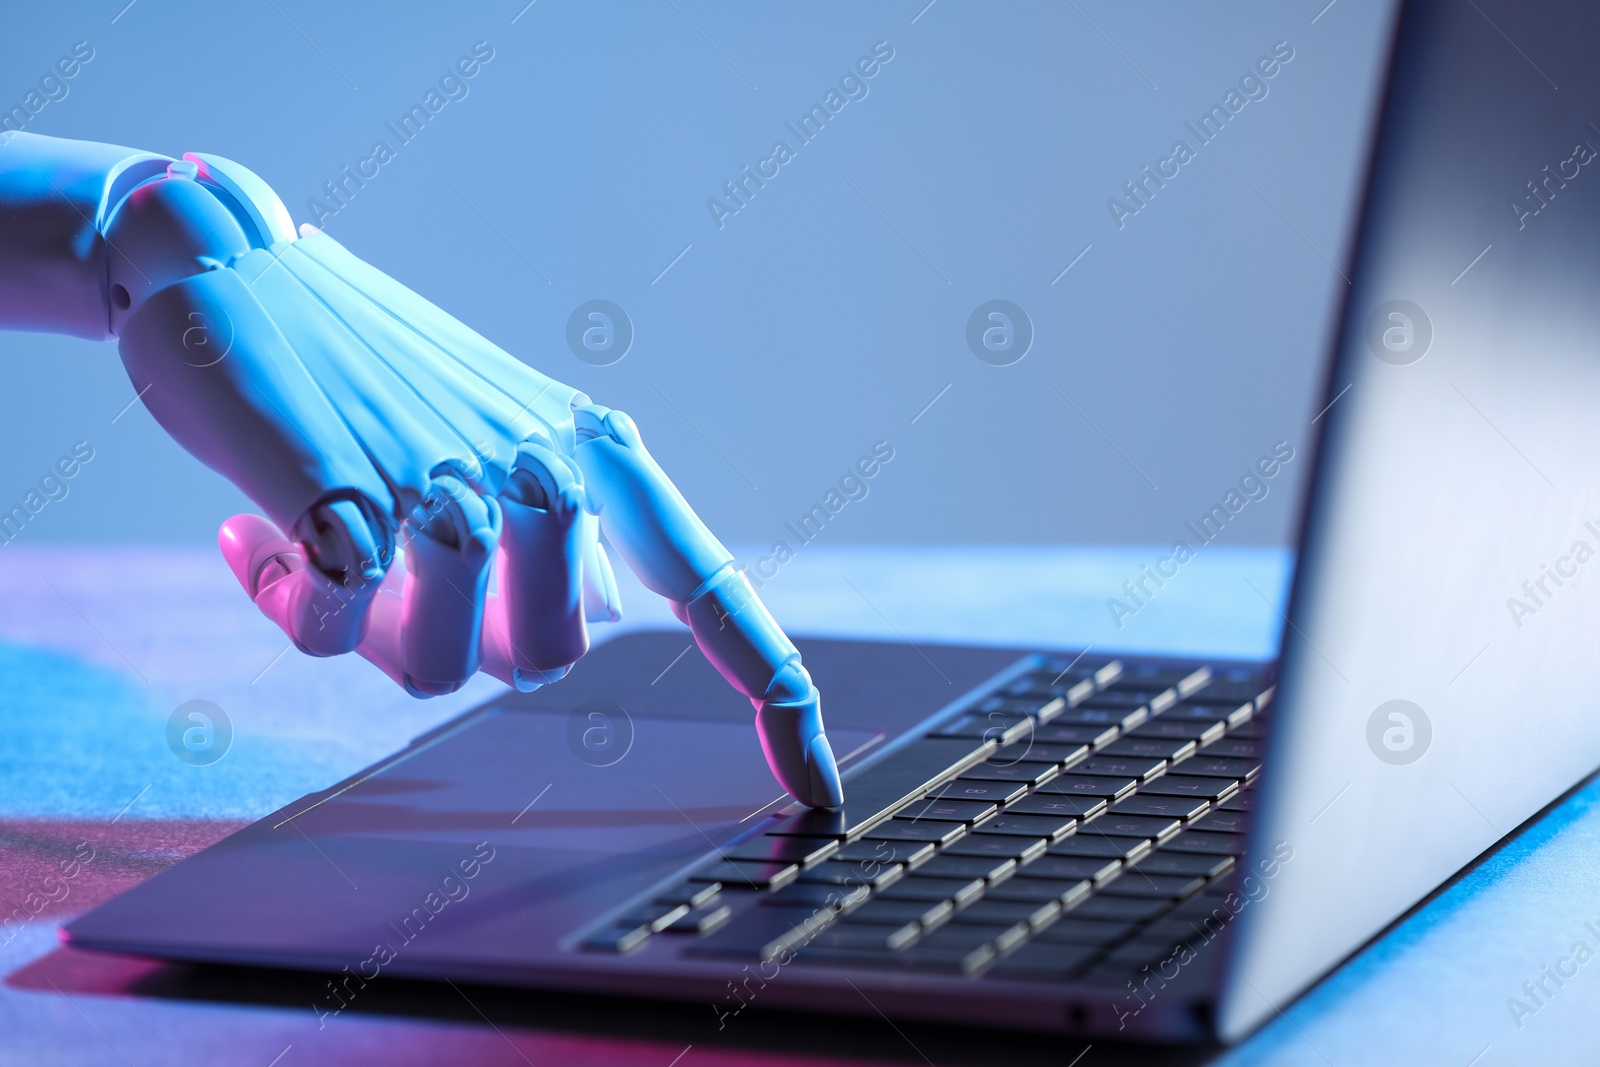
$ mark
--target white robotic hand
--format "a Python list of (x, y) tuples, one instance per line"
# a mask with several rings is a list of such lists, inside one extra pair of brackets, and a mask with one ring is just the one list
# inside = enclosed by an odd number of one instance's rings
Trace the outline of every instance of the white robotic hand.
[[(281, 201), (250, 171), (217, 157), (189, 155), (181, 162), (124, 149), (19, 134), (0, 150), (0, 324), (118, 339), (125, 367), (148, 408), (182, 446), (243, 489), (269, 516), (239, 515), (223, 525), (219, 544), (245, 591), (303, 652), (321, 656), (357, 651), (417, 697), (452, 692), (481, 669), (524, 691), (559, 679), (588, 648), (587, 622), (619, 618), (617, 593), (600, 530), (648, 588), (667, 598), (710, 661), (754, 706), (762, 747), (779, 782), (803, 803), (832, 807), (843, 800), (836, 765), (823, 729), (818, 694), (796, 651), (717, 541), (647, 451), (632, 420), (535, 371), (319, 232), (294, 233)], [(498, 594), (488, 591), (498, 557)]]

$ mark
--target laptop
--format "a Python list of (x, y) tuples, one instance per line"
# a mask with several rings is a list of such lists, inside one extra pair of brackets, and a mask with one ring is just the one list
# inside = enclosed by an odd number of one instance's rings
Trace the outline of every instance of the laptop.
[(1600, 606), (1583, 571), (1600, 551), (1600, 483), (1590, 436), (1600, 384), (1600, 170), (1595, 169), (1600, 12), (1587, 5), (1412, 0), (1396, 14), (1365, 189), (1329, 352), (1295, 575), (1278, 662), (1148, 657), (1072, 650), (798, 638), (820, 687), (847, 794), (840, 809), (807, 811), (777, 796), (750, 729), (750, 711), (677, 631), (627, 633), (597, 648), (559, 685), (492, 699), (347, 780), (297, 801), (67, 924), (69, 944), (164, 959), (315, 970), (331, 974), (318, 1014), (338, 1013), (383, 977), (472, 982), (694, 1001), (715, 1026), (752, 1007), (1173, 1041), (1244, 1038), (1600, 766), (1594, 646)]

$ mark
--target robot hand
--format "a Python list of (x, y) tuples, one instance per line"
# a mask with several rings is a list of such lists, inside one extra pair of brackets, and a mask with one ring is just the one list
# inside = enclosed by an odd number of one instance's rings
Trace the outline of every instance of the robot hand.
[[(453, 692), (480, 668), (525, 692), (560, 678), (588, 648), (587, 622), (619, 618), (617, 592), (600, 531), (650, 590), (666, 597), (709, 660), (756, 708), (756, 726), (770, 766), (784, 788), (813, 807), (837, 805), (843, 796), (814, 686), (797, 653), (730, 558), (647, 451), (631, 418), (535, 371), (309, 226), (297, 236), (278, 197), (256, 175), (225, 159), (191, 154), (180, 161), (103, 146), (19, 134), (0, 150), (0, 259), (21, 254), (43, 259), (45, 279), (95, 273), (83, 260), (98, 238), (107, 337), (115, 337), (131, 382), (160, 424), (188, 451), (239, 486), (269, 516), (241, 515), (224, 523), (218, 541), (244, 590), (302, 651), (318, 656), (357, 651), (416, 697)], [(47, 244), (51, 225), (18, 226), (19, 214), (71, 224), (38, 187), (46, 180), (69, 203), (93, 192), (92, 229), (69, 254)], [(37, 269), (21, 282), (0, 266), (0, 323), (34, 329), (51, 316), (17, 295), (19, 287), (40, 285)], [(42, 326), (93, 336), (92, 306)], [(488, 591), (497, 559), (499, 593)]]

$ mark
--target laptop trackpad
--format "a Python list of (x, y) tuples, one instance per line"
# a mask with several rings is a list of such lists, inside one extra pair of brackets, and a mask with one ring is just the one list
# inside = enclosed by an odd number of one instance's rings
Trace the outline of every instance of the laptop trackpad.
[[(477, 842), (486, 839), (509, 846), (612, 854), (666, 848), (683, 841), (689, 853), (704, 852), (740, 824), (785, 795), (767, 767), (752, 724), (628, 715), (594, 701), (569, 713), (488, 708), (447, 735), (294, 817), (291, 824), (308, 834), (360, 835), (394, 841)], [(876, 732), (846, 728), (829, 732), (830, 740), (841, 757), (876, 737)]]
[[(395, 970), (426, 974), (461, 958), (522, 968), (551, 957), (566, 936), (760, 821), (783, 793), (766, 767), (752, 723), (623, 715), (587, 704), (572, 712), (509, 709), (493, 704), (330, 796), (308, 797), (275, 823), (268, 819), (171, 869), (71, 925), (70, 940), (82, 945), (214, 960), (244, 960), (303, 966), (364, 960), (378, 943), (396, 946)], [(871, 746), (877, 731), (845, 727), (828, 732), (839, 755)]]

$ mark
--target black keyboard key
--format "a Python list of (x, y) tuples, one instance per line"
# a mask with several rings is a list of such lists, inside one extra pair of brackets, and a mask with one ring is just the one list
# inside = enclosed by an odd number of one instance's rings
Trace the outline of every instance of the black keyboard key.
[(984, 780), (1020, 783), (1027, 786), (1036, 786), (1055, 777), (1059, 773), (1056, 764), (1025, 761), (1005, 764), (997, 763), (991, 759), (966, 770), (958, 781)]
[(970, 949), (987, 945), (999, 952), (1007, 951), (1023, 943), (1031, 933), (1031, 925), (1022, 921), (1011, 921), (993, 924), (962, 924), (959, 911), (954, 921), (925, 936), (913, 946), (914, 950), (947, 950)]
[(880, 888), (891, 884), (904, 875), (905, 868), (900, 864), (871, 861), (842, 861), (830, 859), (801, 872), (795, 885), (806, 885), (864, 886), (871, 888)]
[[(1180, 697), (1175, 688), (1169, 688), (1156, 693), (1151, 693), (1144, 691), (1148, 696), (1147, 705), (1152, 716), (1156, 716), (1171, 708), (1179, 701)], [(1110, 695), (1116, 695), (1116, 690), (1113, 691)]]
[(1088, 896), (1095, 885), (1087, 879), (1074, 879), (1014, 878), (990, 889), (984, 899), (1040, 903), (1055, 901), (1068, 908)]
[(1059, 682), (1051, 685), (1048, 677), (1032, 680), (1021, 680), (1013, 684), (1012, 695), (1029, 699), (1042, 700), (1048, 697), (1062, 697), (1066, 707), (1071, 707), (1092, 695), (1096, 689), (1092, 679), (1081, 679), (1074, 682), (1070, 674)]
[(1149, 718), (1149, 709), (1142, 704), (1130, 709), (1124, 706), (1106, 706), (1100, 698), (1096, 697), (1079, 706), (1064, 711), (1058, 715), (1052, 724), (1102, 728), (1108, 726), (1128, 730), (1143, 724)]
[(1025, 945), (997, 961), (987, 973), (988, 977), (1004, 980), (1067, 982), (1082, 972), (1099, 957), (1101, 951), (1097, 948), (1066, 944), (1055, 944), (1042, 942)]
[(1103, 887), (1099, 892), (1114, 897), (1136, 897), (1140, 898), (1178, 900), (1198, 892), (1205, 884), (1204, 878), (1153, 874), (1146, 873), (1140, 865), (1135, 867)]
[(1042, 794), (1103, 797), (1109, 800), (1117, 799), (1132, 793), (1138, 784), (1135, 779), (1104, 776), (1080, 776), (1071, 771), (1045, 785), (1038, 790)]
[(914, 872), (912, 874), (879, 893), (875, 899), (932, 902), (944, 900), (953, 901), (958, 907), (975, 898), (984, 891), (986, 884), (983, 878), (951, 878), (924, 876)]
[(991, 883), (1000, 881), (1012, 875), (1017, 869), (1017, 862), (1014, 858), (1000, 857), (958, 856), (946, 853), (937, 856), (918, 867), (917, 872), (919, 876), (971, 879), (982, 878)]
[(1083, 758), (1090, 750), (1088, 744), (1044, 743), (1030, 737), (999, 749), (985, 762), (991, 765), (1004, 765), (1014, 762), (1052, 763), (1061, 766)]
[(899, 926), (909, 923), (916, 923), (925, 928), (932, 928), (948, 920), (954, 912), (954, 905), (947, 899), (931, 901), (874, 897), (845, 916), (842, 925), (849, 927), (860, 925), (878, 925)]
[(617, 926), (649, 927), (653, 931), (660, 931), (676, 920), (690, 913), (693, 909), (686, 903), (653, 904), (633, 910), (616, 921)]
[(1004, 714), (1024, 716), (1044, 721), (1065, 707), (1065, 699), (1057, 694), (1032, 692), (1021, 694), (1000, 694), (984, 699), (974, 711), (986, 715), (998, 711)]
[(1183, 720), (1169, 720), (1161, 718), (1145, 724), (1132, 731), (1128, 736), (1136, 738), (1177, 739), (1185, 739), (1192, 740), (1203, 746), (1221, 738), (1225, 731), (1225, 724), (1221, 722), (1206, 723)]
[(1198, 748), (1194, 740), (1139, 737), (1124, 737), (1105, 746), (1100, 752), (1108, 755), (1154, 759), (1164, 759), (1170, 762), (1176, 762), (1193, 755)]
[(901, 949), (912, 943), (921, 933), (920, 923), (909, 922), (898, 926), (839, 923), (819, 933), (799, 951), (802, 956), (812, 953), (815, 948), (882, 952), (886, 953)]
[(1170, 919), (1180, 918), (1191, 921), (1224, 924), (1231, 920), (1234, 914), (1223, 901), (1202, 892), (1186, 899), (1178, 904), (1166, 917)]
[(994, 801), (960, 800), (945, 798), (920, 798), (912, 801), (895, 814), (897, 818), (918, 819), (953, 822), (974, 823), (986, 818), (1000, 809)]
[(975, 946), (931, 944), (925, 939), (906, 950), (890, 957), (893, 964), (908, 969), (944, 973), (970, 974), (980, 970), (994, 959), (998, 953), (992, 941), (985, 941)]
[(1026, 715), (995, 711), (990, 713), (974, 712), (960, 716), (950, 723), (933, 731), (928, 737), (982, 740), (999, 745), (1010, 743), (1027, 734), (1034, 726), (1034, 720)]
[(1198, 668), (1174, 686), (1182, 699), (1192, 698), (1195, 693), (1213, 684), (1217, 679), (1217, 673), (1209, 666), (1203, 666)]
[(1075, 776), (1094, 776), (1133, 779), (1139, 782), (1146, 782), (1164, 773), (1168, 767), (1165, 758), (1132, 758), (1106, 755), (1101, 753), (1069, 767), (1067, 772)]
[(1072, 910), (1069, 917), (1075, 919), (1097, 919), (1128, 923), (1139, 923), (1153, 919), (1169, 910), (1169, 901), (1163, 900), (1108, 896), (1097, 893)]
[(1104, 797), (1075, 795), (1060, 795), (1037, 793), (1009, 805), (1005, 810), (1006, 814), (1021, 814), (1051, 816), (1069, 816), (1080, 819), (1092, 817), (1103, 812), (1107, 806), (1107, 801)]
[(1033, 688), (1048, 690), (1065, 696), (1070, 707), (1097, 692), (1098, 684), (1095, 679), (1096, 669), (1087, 667), (1080, 663), (1064, 671), (1060, 667), (1052, 668), (1048, 667), (1029, 676)]
[(1019, 798), (1027, 794), (1027, 787), (1019, 783), (965, 779), (961, 778), (944, 784), (928, 794), (931, 798), (980, 800), (1003, 804)]
[(1103, 988), (1110, 991), (1109, 995), (1126, 994), (1128, 984), (1139, 970), (1124, 963), (1115, 963), (1107, 959), (1102, 959), (1074, 979), (1072, 984)]
[(864, 902), (872, 890), (866, 885), (847, 885), (805, 882), (797, 882), (761, 897), (759, 902), (761, 906), (799, 907), (840, 911)]
[(1113, 858), (1130, 861), (1150, 851), (1152, 847), (1150, 840), (1136, 837), (1107, 837), (1080, 831), (1079, 834), (1050, 846), (1049, 855), (1084, 856), (1096, 858)]
[(1190, 830), (1177, 835), (1162, 845), (1163, 850), (1237, 856), (1242, 855), (1246, 845), (1246, 835), (1234, 833), (1210, 832)]
[(1248, 831), (1252, 817), (1249, 812), (1233, 811), (1214, 811), (1196, 822), (1193, 828), (1196, 830), (1242, 834)]
[(1170, 817), (1187, 822), (1198, 818), (1210, 809), (1210, 801), (1181, 796), (1147, 795), (1142, 792), (1111, 805), (1106, 817), (1113, 818), (1132, 815), (1141, 816)]
[(1224, 700), (1212, 700), (1203, 695), (1181, 701), (1163, 711), (1159, 718), (1165, 720), (1182, 720), (1200, 722), (1229, 722), (1230, 714), (1241, 713), (1238, 722), (1246, 721), (1253, 711), (1253, 704), (1242, 702), (1232, 702)]
[(1203, 776), (1247, 782), (1253, 779), (1260, 770), (1259, 760), (1234, 758), (1214, 755), (1213, 749), (1209, 747), (1183, 763), (1181, 773), (1186, 776)]
[(1015, 688), (1026, 685), (1038, 687), (1053, 686), (1072, 686), (1085, 681), (1092, 681), (1097, 666), (1080, 655), (1076, 657), (1056, 657), (1011, 683), (1008, 688)]
[(1174, 853), (1164, 847), (1141, 859), (1137, 865), (1138, 869), (1148, 874), (1191, 876), (1214, 878), (1227, 872), (1235, 863), (1232, 856), (1197, 853)]
[(1122, 921), (1079, 918), (1082, 913), (1081, 908), (1040, 932), (1038, 938), (1043, 941), (1098, 947), (1107, 947), (1128, 939), (1141, 929), (1140, 923)]
[(792, 961), (804, 966), (813, 966), (859, 968), (897, 968), (901, 966), (902, 953), (872, 948), (868, 949), (841, 947), (817, 943), (819, 939), (813, 939), (797, 949)]
[(977, 836), (1004, 835), (1046, 840), (1052, 842), (1057, 841), (1075, 832), (1078, 824), (1078, 819), (1024, 814), (1012, 814), (1007, 812), (979, 826), (976, 831)]
[(1203, 665), (1137, 662), (1125, 664), (1123, 672), (1111, 688), (1116, 689), (1135, 688), (1149, 690), (1175, 689), (1186, 695), (1205, 685), (1214, 675), (1211, 667)]
[(1253, 717), (1251, 720), (1229, 731), (1229, 736), (1252, 739), (1259, 739), (1265, 736), (1265, 723), (1258, 717)]
[(1207, 746), (1205, 755), (1211, 757), (1240, 758), (1258, 762), (1261, 755), (1261, 742), (1254, 739), (1231, 736), (1226, 737)]
[(1031, 736), (1036, 743), (1051, 745), (1083, 745), (1093, 748), (1099, 748), (1114, 741), (1120, 732), (1116, 726), (1089, 725), (1085, 726), (1057, 723), (1033, 728)]
[(980, 950), (973, 950), (969, 953), (914, 954), (914, 949), (888, 953), (867, 953), (841, 949), (823, 948), (800, 955), (797, 961), (804, 965), (880, 968), (890, 970), (964, 975), (979, 972), (995, 956), (992, 948), (986, 946)]
[(1166, 775), (1152, 782), (1144, 784), (1139, 791), (1141, 796), (1161, 796), (1194, 798), (1218, 803), (1238, 790), (1235, 779), (1193, 776), (1188, 774), (1190, 767), (1197, 760), (1192, 758), (1182, 764), (1183, 774)]
[(1163, 712), (1160, 718), (1223, 723), (1229, 728), (1241, 725), (1253, 716), (1253, 702), (1209, 702), (1205, 696), (1195, 701), (1181, 703)]
[(728, 921), (732, 913), (731, 908), (726, 905), (713, 903), (709, 905), (690, 910), (686, 914), (679, 916), (663, 928), (663, 932), (686, 933), (701, 935), (712, 932)]
[(768, 829), (768, 833), (787, 836), (854, 837), (864, 828), (885, 817), (904, 802), (924, 795), (942, 779), (950, 776), (960, 768), (984, 758), (992, 752), (992, 746), (973, 741), (922, 738), (893, 753), (845, 782), (845, 802), (838, 809), (806, 809), (783, 819)]
[(720, 883), (714, 881), (707, 883), (688, 883), (665, 891), (653, 898), (655, 904), (686, 904), (692, 908), (702, 906), (717, 898), (721, 889)]
[(756, 907), (747, 910), (685, 949), (685, 956), (726, 956), (749, 957), (766, 960), (776, 957), (811, 937), (831, 918), (831, 914), (788, 908), (767, 908)]
[(1266, 670), (1261, 668), (1229, 667), (1216, 669), (1208, 683), (1201, 690), (1201, 699), (1212, 701), (1249, 701), (1272, 689), (1272, 677)]
[(1074, 880), (1088, 879), (1094, 882), (1102, 882), (1116, 874), (1122, 866), (1121, 861), (1115, 858), (1044, 855), (1017, 869), (1016, 876)]
[(650, 925), (630, 923), (609, 926), (591, 934), (583, 940), (582, 947), (590, 951), (607, 952), (622, 954), (630, 952), (644, 944), (649, 938), (652, 931)]
[(723, 853), (725, 858), (738, 861), (749, 861), (807, 865), (823, 858), (838, 849), (838, 842), (834, 839), (790, 837), (763, 835), (734, 846)]
[(1209, 684), (1218, 676), (1210, 665), (1201, 665), (1194, 667), (1186, 677), (1174, 685), (1182, 695), (1186, 697)]
[(1021, 862), (1043, 854), (1049, 842), (1042, 838), (1032, 838), (1003, 835), (980, 835), (974, 834), (960, 840), (942, 850), (941, 855), (1014, 859)]
[(794, 863), (769, 863), (726, 860), (712, 865), (691, 875), (690, 880), (696, 882), (719, 882), (725, 887), (776, 888), (794, 880), (800, 868)]
[[(1141, 708), (1149, 709), (1153, 703), (1169, 696), (1169, 690), (1165, 688), (1147, 688), (1136, 686), (1125, 686), (1120, 683), (1115, 683), (1111, 686), (1103, 689), (1085, 702), (1086, 706), (1098, 707), (1130, 711)], [(1174, 691), (1170, 696), (1170, 702), (1175, 702), (1176, 695)]]
[(1257, 794), (1253, 791), (1247, 790), (1239, 793), (1223, 802), (1220, 806), (1223, 810), (1247, 812), (1255, 811)]
[(1200, 916), (1174, 917), (1174, 913), (1169, 913), (1169, 917), (1157, 920), (1140, 930), (1140, 937), (1152, 940), (1162, 939), (1171, 944), (1195, 943), (1211, 940), (1224, 926), (1214, 920), (1208, 922)]
[(1105, 962), (1112, 966), (1122, 966), (1133, 969), (1167, 960), (1178, 950), (1178, 946), (1164, 938), (1148, 938), (1141, 936), (1119, 946), (1108, 954)]
[(1180, 819), (1157, 816), (1123, 815), (1109, 812), (1086, 823), (1081, 828), (1082, 834), (1097, 835), (1104, 837), (1128, 837), (1143, 838), (1160, 841), (1174, 834), (1183, 826)]
[(1103, 688), (1111, 686), (1121, 677), (1125, 666), (1122, 661), (1113, 659), (1100, 666), (1095, 668), (1094, 679), (1098, 687)]
[(866, 840), (906, 841), (945, 844), (966, 833), (966, 824), (895, 818), (873, 828), (864, 835)]
[(1037, 930), (1054, 921), (1061, 912), (1062, 906), (1058, 900), (1034, 901), (1001, 900), (989, 898), (980, 900), (957, 912), (952, 921), (957, 924), (980, 924), (994, 926), (1009, 926), (1020, 922), (1028, 924), (1030, 930)]
[(901, 864), (914, 865), (934, 855), (935, 845), (924, 842), (889, 840), (858, 840), (844, 845), (828, 859), (834, 862), (847, 862), (865, 864)]

